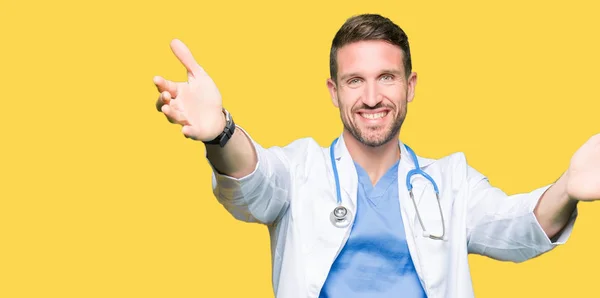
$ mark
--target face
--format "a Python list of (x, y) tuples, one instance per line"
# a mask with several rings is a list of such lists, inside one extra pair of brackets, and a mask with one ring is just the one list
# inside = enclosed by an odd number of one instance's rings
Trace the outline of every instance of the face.
[(406, 76), (402, 59), (403, 51), (399, 47), (383, 41), (361, 41), (346, 45), (338, 50), (337, 55), (338, 74), (335, 82), (329, 79), (327, 83), (334, 105), (339, 108), (342, 121), (345, 129), (360, 142), (371, 147), (377, 147), (397, 138), (407, 111), (407, 103), (413, 100), (416, 81), (416, 72)]

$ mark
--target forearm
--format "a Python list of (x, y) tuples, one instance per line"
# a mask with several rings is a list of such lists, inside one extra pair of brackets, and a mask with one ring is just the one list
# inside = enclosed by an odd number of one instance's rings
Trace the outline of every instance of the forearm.
[(207, 157), (215, 171), (212, 180), (213, 192), (219, 201), (236, 219), (248, 222), (257, 222), (265, 224), (270, 224), (276, 221), (289, 205), (289, 190), (291, 186), (290, 167), (283, 149), (279, 147), (273, 147), (266, 149), (251, 139), (242, 128), (237, 127), (228, 143), (222, 148), (218, 145), (206, 145)]
[(534, 210), (535, 215), (542, 228), (549, 238), (552, 238), (563, 229), (568, 222), (576, 206), (578, 201), (570, 198), (567, 193), (567, 184), (568, 172), (566, 172), (550, 187), (546, 191), (542, 196)]
[(221, 174), (236, 178), (241, 178), (251, 173), (256, 168), (257, 158), (254, 146), (248, 136), (240, 129), (237, 126), (231, 138), (223, 148), (218, 145), (206, 145), (207, 157), (211, 163)]

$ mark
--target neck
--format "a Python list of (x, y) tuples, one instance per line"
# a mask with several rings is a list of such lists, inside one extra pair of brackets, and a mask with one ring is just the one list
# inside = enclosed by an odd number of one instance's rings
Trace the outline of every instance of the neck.
[(373, 185), (375, 185), (379, 180), (392, 165), (397, 162), (400, 157), (400, 149), (398, 143), (397, 136), (390, 141), (378, 147), (371, 147), (363, 144), (353, 137), (351, 133), (345, 130), (343, 134), (345, 144), (353, 160), (363, 168), (368, 174)]

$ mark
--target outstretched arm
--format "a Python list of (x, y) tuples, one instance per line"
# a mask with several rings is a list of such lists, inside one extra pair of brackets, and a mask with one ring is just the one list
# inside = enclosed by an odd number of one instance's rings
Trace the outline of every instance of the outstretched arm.
[[(269, 224), (275, 222), (286, 209), (288, 205), (290, 182), (289, 166), (284, 151), (280, 148), (265, 149), (251, 139), (239, 126), (234, 131), (232, 137), (224, 147), (217, 145), (206, 145), (206, 156), (213, 170), (213, 192), (220, 203), (236, 218), (243, 221)], [(201, 66), (197, 64), (189, 49), (180, 40), (173, 40), (170, 45), (173, 52), (187, 70), (188, 82), (171, 82), (159, 76), (153, 78), (160, 94), (155, 107), (164, 114), (170, 122), (181, 125), (183, 134), (188, 138), (199, 141), (211, 141), (223, 132), (226, 123), (221, 96), (215, 84)]]
[(467, 181), (469, 192), (467, 230), (468, 228), (468, 252), (489, 256), (495, 259), (517, 262), (524, 261), (544, 253), (565, 242), (570, 236), (577, 213), (576, 207), (579, 201), (589, 201), (600, 200), (600, 134), (591, 138), (573, 155), (568, 169), (554, 184), (536, 189), (531, 192), (508, 196), (498, 188), (491, 186), (485, 177), (472, 168), (468, 166)]
[(568, 170), (550, 187), (543, 194), (534, 210), (534, 213), (540, 225), (548, 237), (548, 238), (552, 238), (560, 232), (565, 227), (577, 205), (578, 201), (570, 198), (567, 191), (568, 175)]
[[(169, 121), (182, 126), (182, 132), (186, 137), (200, 141), (210, 141), (219, 135), (223, 130), (226, 124), (220, 92), (211, 78), (195, 60), (189, 49), (180, 41), (176, 39), (171, 42), (171, 50), (187, 70), (188, 82), (173, 82), (158, 76), (153, 79), (160, 93), (156, 106), (159, 111), (163, 112)], [(239, 130), (235, 130), (233, 136), (223, 148), (218, 145), (206, 145), (207, 156), (212, 165), (221, 173), (236, 178), (241, 178), (251, 173), (255, 167), (257, 162), (256, 153), (249, 138)]]
[(535, 216), (548, 237), (552, 238), (563, 229), (568, 222), (579, 201), (592, 201), (600, 199), (600, 133), (589, 139), (573, 156), (568, 169), (541, 197), (534, 211)]

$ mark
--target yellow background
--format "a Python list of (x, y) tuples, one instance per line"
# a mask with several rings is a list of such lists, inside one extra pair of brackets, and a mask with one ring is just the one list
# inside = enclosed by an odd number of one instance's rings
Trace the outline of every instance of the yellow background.
[[(2, 0), (0, 7), (1, 150), (0, 161), (0, 297), (272, 297), (268, 234), (264, 227), (235, 221), (211, 196), (209, 170), (202, 145), (181, 137), (180, 128), (170, 124), (153, 108), (157, 94), (151, 78), (159, 74), (174, 80), (186, 80), (185, 71), (168, 48), (171, 38), (181, 38), (218, 85), (235, 120), (265, 146), (284, 145), (298, 138), (310, 136), (326, 147), (341, 130), (339, 116), (330, 101), (325, 84), (328, 73), (328, 52), (332, 37), (346, 18), (356, 13), (373, 12), (389, 16), (408, 32), (411, 43), (414, 67), (419, 75), (415, 101), (411, 104), (401, 137), (421, 155), (437, 158), (456, 151), (464, 151), (470, 163), (508, 193), (528, 191), (555, 180), (565, 170), (574, 151), (599, 130), (598, 47), (598, 7), (590, 1), (498, 1), (488, 4), (478, 1), (297, 1), (289, 4), (285, 1), (30, 1)], [(503, 263), (476, 256), (470, 258), (476, 297), (598, 297), (600, 202), (580, 205), (580, 217), (569, 242), (551, 253), (522, 264)]]

